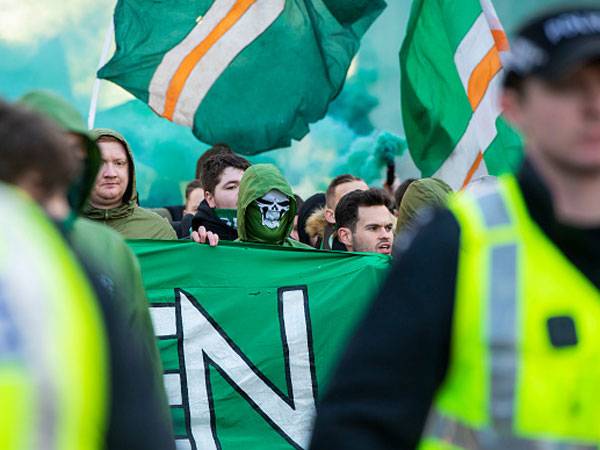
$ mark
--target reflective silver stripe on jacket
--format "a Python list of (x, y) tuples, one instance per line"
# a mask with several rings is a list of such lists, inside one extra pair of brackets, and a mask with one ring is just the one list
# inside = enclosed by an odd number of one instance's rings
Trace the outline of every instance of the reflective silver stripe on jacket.
[(452, 445), (468, 450), (598, 450), (597, 445), (570, 442), (555, 440), (540, 440), (524, 438), (511, 435), (501, 435), (495, 430), (486, 429), (480, 430), (472, 428), (434, 412), (432, 412), (428, 420), (427, 431), (427, 436), (431, 437)]
[[(489, 414), (493, 428), (499, 433), (508, 435), (512, 434), (515, 410), (518, 332), (517, 325), (517, 244), (513, 241), (493, 246), (490, 251), (489, 280), (487, 302), (487, 321), (486, 326), (490, 360), (490, 381)], [(486, 227), (489, 231), (511, 225), (511, 220), (506, 203), (499, 192), (495, 191), (476, 199)]]
[[(566, 442), (558, 440), (538, 440), (519, 437), (514, 435), (515, 393), (517, 368), (518, 318), (517, 280), (518, 268), (518, 248), (516, 243), (511, 241), (493, 246), (490, 251), (489, 283), (487, 301), (487, 321), (486, 326), (490, 360), (490, 383), (489, 406), (490, 428), (481, 430), (472, 428), (432, 410), (427, 424), (426, 435), (468, 450), (599, 450), (597, 445)], [(496, 190), (478, 198), (477, 203), (481, 213), (484, 225), (490, 231), (511, 225), (511, 218), (506, 204), (501, 194)]]

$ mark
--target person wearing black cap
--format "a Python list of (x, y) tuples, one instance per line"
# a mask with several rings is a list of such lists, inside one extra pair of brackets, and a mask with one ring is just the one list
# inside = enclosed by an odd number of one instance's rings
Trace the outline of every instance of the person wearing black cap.
[(562, 10), (536, 17), (519, 30), (505, 64), (506, 76), (500, 98), (507, 118), (521, 130), (526, 142), (525, 161), (517, 175), (499, 177), (497, 183), (476, 193), (466, 193), (452, 198), (447, 210), (438, 210), (420, 218), (419, 229), (400, 241), (399, 254), (390, 275), (347, 349), (318, 409), (311, 449), (542, 449), (600, 449), (600, 193), (600, 7)]

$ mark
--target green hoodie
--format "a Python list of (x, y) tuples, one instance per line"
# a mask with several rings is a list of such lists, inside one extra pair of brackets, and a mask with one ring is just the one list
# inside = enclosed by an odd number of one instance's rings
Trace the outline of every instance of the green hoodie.
[(403, 231), (412, 221), (418, 214), (421, 209), (428, 207), (441, 207), (446, 204), (449, 194), (453, 192), (451, 187), (442, 180), (435, 178), (424, 178), (411, 183), (402, 199), (398, 209), (398, 220), (396, 226), (396, 233)]
[(23, 106), (43, 114), (63, 130), (81, 136), (86, 145), (87, 157), (84, 161), (83, 175), (70, 190), (69, 200), (75, 218), (63, 224), (68, 238), (76, 252), (96, 270), (106, 276), (108, 289), (115, 289), (124, 302), (123, 310), (130, 326), (143, 342), (145, 350), (156, 368), (156, 383), (161, 397), (164, 392), (162, 385), (162, 369), (155, 340), (154, 333), (142, 280), (139, 262), (120, 234), (108, 227), (97, 222), (77, 216), (94, 186), (97, 172), (101, 161), (99, 149), (88, 132), (82, 117), (73, 107), (61, 98), (52, 93), (43, 91), (32, 91), (24, 96), (19, 102)]
[[(238, 231), (239, 241), (246, 242), (271, 243), (271, 244), (301, 248), (313, 248), (291, 238), (289, 236), (293, 228), (293, 219), (297, 212), (297, 206), (295, 197), (290, 186), (277, 168), (271, 164), (257, 164), (248, 168), (245, 172), (241, 180), (239, 189), (237, 215)], [(289, 210), (286, 214), (288, 219), (285, 227), (282, 231), (280, 240), (277, 242), (268, 242), (251, 235), (248, 231), (248, 226), (247, 217), (248, 207), (256, 200), (262, 197), (272, 190), (277, 190), (287, 196), (290, 203)]]
[(94, 207), (88, 201), (83, 210), (83, 215), (91, 220), (100, 221), (119, 232), (127, 239), (156, 239), (173, 240), (177, 239), (176, 232), (166, 219), (153, 212), (138, 206), (133, 154), (128, 143), (120, 133), (109, 129), (95, 129), (90, 133), (96, 142), (101, 136), (110, 136), (122, 143), (125, 148), (129, 162), (129, 183), (123, 197), (123, 202), (120, 206), (110, 209), (103, 209)]
[(18, 103), (49, 118), (60, 128), (70, 133), (77, 135), (82, 139), (87, 153), (82, 173), (78, 179), (71, 187), (68, 194), (70, 206), (74, 212), (79, 213), (83, 207), (94, 186), (97, 173), (102, 163), (100, 152), (94, 140), (89, 134), (88, 130), (79, 112), (63, 99), (51, 92), (45, 91), (31, 91), (23, 96)]

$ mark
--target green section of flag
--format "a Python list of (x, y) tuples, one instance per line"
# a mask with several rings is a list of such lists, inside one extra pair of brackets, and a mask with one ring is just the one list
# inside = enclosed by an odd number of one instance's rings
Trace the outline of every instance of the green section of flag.
[[(202, 141), (211, 144), (224, 141), (243, 154), (256, 154), (270, 149), (288, 146), (292, 139), (301, 139), (308, 131), (308, 125), (324, 117), (329, 103), (339, 92), (344, 82), (349, 65), (359, 46), (361, 37), (386, 6), (384, 0), (307, 0), (302, 2), (286, 1), (284, 10), (271, 26), (237, 56), (214, 84), (198, 108), (194, 117), (193, 133)], [(172, 1), (119, 0), (115, 10), (115, 32), (117, 47), (115, 55), (99, 72), (99, 77), (115, 82), (146, 103), (149, 99), (148, 89), (153, 75), (165, 53), (178, 44), (195, 27), (197, 18), (204, 15), (212, 5), (212, 0)]]
[[(176, 309), (178, 291), (198, 303), (248, 360), (258, 368), (275, 388), (287, 395), (290, 388), (286, 374), (285, 350), (283, 344), (279, 296), (281, 288), (303, 289), (307, 296), (311, 346), (317, 393), (322, 393), (332, 369), (344, 347), (347, 337), (375, 294), (390, 265), (388, 256), (331, 252), (224, 243), (215, 248), (188, 242), (169, 243), (131, 240), (130, 245), (139, 258), (145, 285), (151, 305), (162, 304)], [(210, 365), (205, 373), (210, 381), (218, 439), (222, 449), (287, 449), (293, 447), (216, 368)], [(184, 374), (187, 367), (194, 364), (187, 354), (181, 355), (174, 340), (159, 340), (164, 367), (170, 373)], [(189, 432), (185, 420), (195, 421), (175, 407), (173, 411), (174, 426), (179, 436)], [(183, 379), (182, 385), (189, 387), (195, 380)], [(185, 368), (173, 363), (186, 359)]]

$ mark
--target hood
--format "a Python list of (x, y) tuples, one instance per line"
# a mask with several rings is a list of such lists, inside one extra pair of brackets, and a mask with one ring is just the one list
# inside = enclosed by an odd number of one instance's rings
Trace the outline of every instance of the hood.
[(418, 214), (421, 209), (429, 207), (442, 207), (446, 205), (449, 194), (453, 192), (452, 188), (442, 180), (435, 178), (424, 178), (411, 183), (402, 199), (398, 209), (398, 219), (396, 227), (396, 233), (403, 230)]
[(80, 135), (85, 144), (86, 156), (81, 176), (76, 179), (70, 187), (68, 195), (70, 207), (77, 212), (81, 212), (94, 186), (96, 177), (101, 164), (101, 155), (93, 137), (91, 136), (81, 115), (76, 109), (62, 98), (49, 91), (31, 91), (18, 100), (18, 104), (43, 115), (55, 123), (58, 127), (67, 132)]
[(304, 229), (306, 233), (310, 238), (319, 237), (323, 239), (327, 222), (325, 218), (325, 206), (314, 211), (309, 217), (306, 221)]
[(96, 208), (92, 206), (89, 202), (84, 207), (83, 212), (85, 216), (91, 219), (97, 219), (106, 220), (117, 219), (130, 216), (137, 205), (137, 195), (135, 175), (135, 170), (133, 154), (127, 140), (118, 132), (112, 129), (98, 128), (90, 131), (91, 137), (96, 141), (103, 136), (110, 136), (122, 143), (125, 148), (128, 159), (129, 182), (123, 197), (123, 202), (121, 206), (108, 210)]
[[(297, 205), (295, 197), (290, 186), (277, 167), (271, 164), (257, 164), (251, 166), (245, 171), (240, 183), (238, 198), (237, 219), (238, 217), (238, 231), (239, 239), (243, 241), (248, 239), (246, 228), (246, 211), (249, 205), (255, 200), (263, 196), (270, 191), (275, 189), (281, 192), (288, 197), (290, 204), (289, 214), (293, 218), (297, 212)], [(293, 220), (291, 220), (285, 232), (284, 238), (287, 238), (293, 229)]]
[(123, 203), (129, 203), (133, 201), (137, 204), (137, 195), (134, 158), (133, 153), (129, 144), (122, 134), (114, 130), (106, 128), (98, 128), (91, 131), (91, 135), (95, 141), (104, 136), (110, 136), (122, 143), (126, 150), (129, 164), (129, 182), (123, 198)]
[[(315, 211), (321, 208), (324, 208), (325, 202), (325, 193), (317, 193), (307, 199), (298, 212), (298, 233), (300, 241), (306, 244), (310, 245), (310, 237), (314, 233), (308, 229), (313, 230), (313, 224), (309, 225), (309, 222)], [(323, 213), (323, 220), (324, 218), (324, 211)]]

